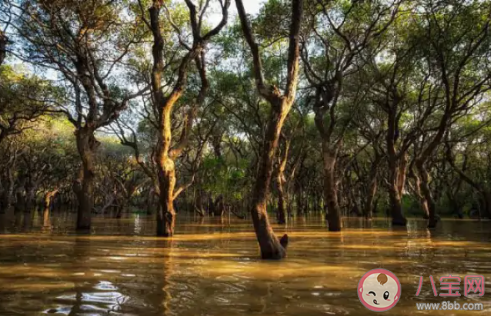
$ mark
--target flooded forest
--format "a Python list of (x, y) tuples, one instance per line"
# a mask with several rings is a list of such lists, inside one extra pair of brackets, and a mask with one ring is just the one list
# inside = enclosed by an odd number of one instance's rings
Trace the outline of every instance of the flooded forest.
[[(0, 315), (296, 315), (364, 315), (385, 309), (367, 307), (364, 280), (365, 273), (381, 269), (376, 286), (399, 286), (396, 297), (390, 289), (372, 303), (391, 302), (389, 315), (488, 315), (491, 311), (491, 300), (484, 293), (491, 281), (491, 84), (491, 0), (0, 0)], [(481, 305), (481, 310), (420, 309), (419, 303)], [(441, 295), (443, 290), (457, 291), (444, 278), (457, 276), (462, 289), (458, 295)], [(469, 290), (482, 290), (480, 295), (467, 295)], [(468, 276), (482, 281), (468, 284)]]

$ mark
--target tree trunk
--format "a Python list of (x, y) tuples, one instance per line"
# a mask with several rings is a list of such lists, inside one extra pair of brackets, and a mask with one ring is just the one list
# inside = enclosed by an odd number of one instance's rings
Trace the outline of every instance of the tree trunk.
[(0, 193), (0, 214), (4, 213), (9, 209), (12, 204), (12, 202), (14, 194), (14, 187), (15, 183), (12, 170), (15, 170), (15, 165), (7, 169), (7, 180), (5, 184), (2, 184), (2, 190)]
[(402, 197), (400, 189), (400, 184), (399, 182), (401, 178), (397, 174), (402, 171), (400, 169), (397, 165), (395, 160), (389, 159), (389, 165), (390, 171), (389, 186), (388, 190), (389, 192), (390, 208), (390, 212), (392, 219), (392, 225), (397, 226), (406, 226), (407, 221), (402, 212)]
[(326, 204), (325, 204), (327, 209), (326, 218), (328, 222), (328, 227), (329, 231), (341, 231), (342, 227), (341, 218), (341, 214), (338, 199), (337, 186), (335, 173), (336, 163), (336, 153), (326, 147), (329, 145), (323, 142), (323, 152), (324, 174), (324, 196)]
[(217, 198), (213, 203), (214, 211), (214, 216), (223, 217), (225, 212), (225, 203), (223, 195), (220, 194)]
[(286, 255), (286, 248), (287, 236), (284, 235), (281, 243), (275, 235), (269, 221), (267, 210), (267, 201), (270, 189), (270, 185), (273, 171), (273, 164), (275, 155), (278, 145), (281, 130), (288, 111), (282, 111), (278, 112), (273, 109), (266, 133), (256, 181), (253, 190), (253, 206), (251, 212), (253, 222), (257, 238), (261, 251), (261, 257), (264, 259), (283, 259)]
[(157, 213), (157, 236), (170, 237), (174, 235), (175, 217), (176, 215), (173, 204), (174, 198), (174, 190), (176, 182), (175, 171), (175, 163), (169, 155), (172, 134), (171, 133), (171, 109), (173, 104), (168, 103), (168, 106), (162, 109), (160, 125), (159, 126), (160, 138), (159, 143), (157, 164), (158, 172), (158, 177), (160, 192), (159, 197), (160, 207)]
[(424, 219), (428, 219), (430, 218), (430, 214), (428, 204), (426, 198), (423, 196), (421, 186), (421, 179), (419, 175), (418, 174), (414, 174), (415, 182), (415, 186), (416, 194), (420, 202), (423, 212), (423, 217)]
[(482, 190), (481, 193), (483, 202), (480, 204), (482, 204), (481, 211), (481, 217), (491, 218), (491, 191), (487, 190)]
[(426, 204), (428, 211), (429, 218), (428, 227), (431, 228), (435, 228), (438, 221), (436, 214), (436, 204), (433, 198), (429, 184), (430, 179), (429, 174), (424, 165), (424, 162), (416, 161), (416, 166), (421, 179), (421, 186), (422, 198), (421, 200), (424, 206)]
[(288, 238), (286, 234), (278, 241), (269, 222), (267, 211), (267, 203), (273, 170), (273, 162), (278, 146), (282, 126), (295, 100), (299, 74), (300, 44), (300, 30), (303, 17), (303, 0), (292, 0), (292, 18), (290, 27), (288, 57), (287, 78), (284, 94), (275, 86), (266, 85), (264, 81), (263, 68), (258, 45), (254, 38), (242, 1), (236, 0), (236, 5), (244, 35), (252, 53), (254, 73), (257, 91), (271, 104), (271, 113), (269, 119), (261, 154), (257, 176), (252, 194), (253, 207), (251, 213), (256, 234), (261, 250), (262, 259), (281, 259), (285, 257)]
[(78, 177), (74, 182), (73, 189), (78, 201), (77, 220), (77, 230), (88, 230), (91, 226), (91, 215), (94, 205), (94, 189), (95, 167), (95, 152), (100, 143), (95, 139), (94, 130), (84, 127), (76, 131), (76, 136), (77, 148), (82, 161)]
[(365, 205), (364, 214), (365, 218), (370, 220), (373, 216), (374, 200), (377, 193), (378, 185), (378, 183), (376, 177), (374, 177), (370, 179), (370, 183), (368, 191), (367, 200)]
[(278, 176), (278, 201), (277, 216), (278, 224), (285, 224), (286, 222), (286, 212), (287, 212), (286, 208), (286, 204), (284, 191), (283, 184), (283, 178), (282, 180), (283, 175), (282, 174)]
[(16, 213), (20, 212), (24, 212), (26, 209), (25, 197), (24, 188), (18, 188), (15, 193), (15, 198), (16, 200), (14, 206), (14, 210)]
[(29, 180), (27, 185), (26, 186), (26, 199), (25, 206), (26, 204), (25, 212), (29, 213), (34, 210), (36, 202), (36, 191), (37, 191), (34, 185), (30, 184), (30, 180)]
[(50, 221), (50, 216), (51, 204), (54, 197), (57, 194), (58, 190), (59, 189), (55, 189), (55, 190), (47, 192), (44, 199), (43, 221), (43, 226), (47, 227), (51, 226)]
[(286, 205), (286, 199), (284, 187), (286, 182), (285, 175), (284, 175), (289, 154), (290, 142), (289, 140), (286, 140), (283, 152), (280, 156), (278, 166), (277, 174), (276, 174), (278, 197), (277, 216), (278, 224), (286, 224), (286, 214), (287, 210)]
[(16, 213), (19, 212), (24, 212), (26, 209), (26, 199), (25, 186), (27, 177), (26, 176), (24, 172), (20, 172), (18, 178), (18, 182), (14, 192), (15, 197), (14, 210)]
[(297, 211), (296, 212), (297, 216), (303, 216), (304, 214), (303, 198), (302, 193), (302, 189), (298, 180), (295, 186), (296, 204)]

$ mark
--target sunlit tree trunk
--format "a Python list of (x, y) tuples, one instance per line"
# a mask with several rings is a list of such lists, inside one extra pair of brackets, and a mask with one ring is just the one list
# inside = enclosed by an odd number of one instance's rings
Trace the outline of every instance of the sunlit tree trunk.
[(43, 221), (43, 226), (47, 227), (50, 226), (50, 214), (52, 201), (59, 189), (55, 189), (46, 193), (44, 199)]
[[(193, 39), (192, 46), (186, 47), (188, 51), (181, 59), (177, 72), (177, 78), (169, 95), (165, 96), (162, 86), (162, 78), (164, 70), (164, 41), (160, 24), (160, 14), (163, 1), (153, 0), (149, 10), (150, 22), (146, 21), (153, 36), (153, 44), (152, 48), (153, 66), (151, 74), (151, 87), (153, 107), (157, 109), (159, 115), (158, 126), (157, 164), (160, 208), (157, 214), (157, 236), (173, 236), (176, 214), (173, 203), (178, 194), (183, 191), (185, 187), (175, 190), (176, 183), (175, 160), (186, 146), (193, 126), (193, 121), (196, 114), (196, 108), (203, 104), (209, 87), (206, 71), (206, 66), (204, 58), (204, 49), (208, 41), (219, 32), (227, 23), (230, 0), (221, 2), (222, 16), (221, 22), (207, 33), (202, 35), (202, 19), (208, 5), (197, 7), (191, 0), (185, 0), (190, 16)], [(187, 84), (188, 68), (194, 60), (201, 80), (200, 91), (194, 106), (189, 110), (184, 121), (183, 132), (177, 145), (171, 149), (172, 135), (172, 125), (171, 118), (173, 107), (183, 94)]]
[(157, 214), (157, 236), (173, 236), (174, 233), (175, 219), (176, 214), (174, 208), (174, 190), (176, 182), (175, 171), (175, 163), (169, 155), (171, 138), (171, 126), (170, 109), (164, 109), (162, 115), (162, 119), (160, 123), (161, 132), (158, 153), (157, 165), (158, 171), (158, 177), (160, 192), (159, 198), (160, 204), (160, 208)]

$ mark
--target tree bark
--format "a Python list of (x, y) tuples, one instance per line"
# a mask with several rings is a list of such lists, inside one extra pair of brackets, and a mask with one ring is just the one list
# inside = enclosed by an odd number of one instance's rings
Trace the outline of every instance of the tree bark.
[[(204, 103), (209, 86), (207, 79), (204, 48), (209, 40), (218, 34), (227, 23), (230, 0), (221, 2), (222, 18), (219, 24), (207, 33), (202, 35), (202, 19), (208, 6), (199, 9), (189, 0), (184, 1), (189, 9), (192, 31), (193, 42), (192, 47), (187, 47), (188, 51), (182, 58), (178, 68), (177, 79), (169, 95), (165, 97), (162, 88), (162, 77), (164, 69), (164, 39), (161, 32), (160, 21), (160, 11), (163, 4), (161, 1), (153, 0), (153, 4), (149, 10), (150, 22), (145, 20), (153, 36), (153, 44), (152, 48), (153, 66), (151, 74), (151, 89), (153, 106), (158, 111), (159, 117), (158, 127), (159, 139), (157, 147), (157, 164), (160, 208), (157, 214), (157, 236), (173, 237), (176, 213), (173, 202), (176, 197), (184, 188), (174, 191), (176, 183), (175, 166), (174, 160), (186, 146), (192, 129), (196, 109)], [(173, 106), (181, 97), (186, 87), (189, 66), (194, 60), (196, 64), (201, 82), (201, 87), (195, 104), (188, 112), (181, 137), (176, 147), (171, 150), (172, 132), (172, 125), (171, 118)]]
[(285, 224), (286, 222), (286, 214), (287, 210), (286, 209), (286, 203), (283, 182), (284, 178), (283, 180), (279, 174), (278, 179), (278, 203), (277, 216), (278, 224)]
[(36, 202), (36, 191), (37, 191), (36, 187), (32, 182), (32, 178), (31, 180), (29, 175), (26, 185), (26, 203), (25, 201), (26, 208), (24, 212), (29, 213), (34, 210)]
[(326, 218), (328, 222), (328, 227), (329, 231), (341, 231), (342, 227), (341, 217), (341, 213), (338, 201), (338, 194), (335, 170), (336, 170), (336, 153), (329, 149), (327, 144), (323, 141), (323, 152), (324, 174), (324, 195), (325, 205), (327, 209)]
[[(402, 210), (402, 197), (404, 185), (407, 162), (405, 154), (401, 153), (402, 158), (398, 160), (395, 151), (395, 147), (393, 141), (388, 141), (389, 155), (388, 159), (389, 171), (389, 188), (390, 212), (392, 219), (392, 225), (397, 226), (406, 226), (407, 220), (404, 216)], [(388, 133), (387, 138), (393, 138), (393, 133)]]
[(483, 189), (479, 192), (481, 196), (480, 209), (480, 217), (491, 218), (491, 191), (484, 189)]
[(372, 219), (373, 215), (374, 205), (374, 200), (377, 193), (378, 185), (378, 183), (376, 177), (370, 179), (370, 183), (369, 185), (366, 204), (365, 203), (364, 215), (366, 219)]
[(43, 226), (47, 227), (51, 226), (50, 222), (50, 218), (51, 204), (53, 199), (57, 193), (59, 189), (55, 189), (46, 193), (44, 200), (43, 220)]
[(425, 219), (429, 219), (430, 217), (430, 213), (427, 201), (425, 197), (423, 195), (421, 185), (421, 179), (419, 175), (418, 174), (414, 174), (415, 184), (415, 192), (420, 202), (423, 212), (423, 218)]
[(78, 152), (82, 162), (80, 167), (79, 174), (73, 185), (73, 190), (78, 200), (77, 219), (77, 230), (88, 230), (91, 226), (91, 215), (94, 205), (94, 191), (95, 169), (95, 153), (99, 144), (94, 135), (94, 130), (89, 128), (88, 126), (84, 126), (76, 131), (76, 140)]
[(302, 188), (300, 184), (300, 180), (295, 183), (295, 189), (296, 211), (296, 215), (299, 216), (304, 216), (304, 209), (302, 192)]
[(277, 216), (278, 224), (286, 224), (286, 212), (287, 212), (285, 191), (284, 189), (286, 181), (285, 176), (285, 171), (289, 153), (290, 141), (286, 139), (285, 143), (285, 147), (283, 152), (280, 156), (279, 160), (277, 173), (276, 177), (278, 196)]
[(4, 213), (11, 207), (13, 199), (15, 182), (13, 177), (14, 177), (12, 170), (15, 170), (15, 164), (12, 166), (7, 168), (7, 179), (6, 184), (3, 185), (3, 190), (1, 195), (0, 193), (0, 213)]
[(405, 170), (401, 170), (394, 159), (389, 159), (389, 186), (388, 190), (389, 192), (390, 208), (390, 212), (392, 219), (392, 225), (397, 226), (406, 226), (407, 221), (402, 212), (402, 197), (400, 189), (399, 180), (401, 179), (398, 174), (402, 171), (405, 172)]
[(377, 193), (378, 187), (378, 180), (377, 178), (380, 164), (382, 160), (382, 154), (376, 153), (370, 169), (369, 176), (369, 183), (367, 195), (367, 199), (363, 212), (366, 219), (370, 219), (373, 217), (374, 203), (375, 197)]
[[(253, 207), (251, 211), (252, 219), (260, 247), (262, 259), (283, 259), (286, 255), (286, 250), (275, 235), (273, 230), (270, 224), (267, 212), (267, 203), (270, 186), (273, 170), (273, 162), (278, 144), (282, 127), (288, 111), (273, 112), (273, 111), (268, 125), (263, 146), (263, 150), (259, 164), (259, 168), (252, 195), (253, 201)], [(286, 234), (281, 240), (287, 241)]]
[(161, 115), (160, 130), (160, 138), (157, 159), (158, 178), (160, 191), (159, 199), (160, 203), (160, 208), (157, 214), (157, 236), (171, 237), (174, 233), (175, 219), (176, 214), (174, 208), (174, 190), (176, 182), (175, 171), (175, 163), (169, 154), (170, 150), (171, 136), (171, 115), (170, 111), (173, 104), (168, 103), (166, 108), (164, 108)]
[(416, 166), (421, 179), (421, 188), (422, 196), (421, 203), (427, 207), (429, 219), (428, 224), (428, 228), (435, 228), (437, 224), (438, 220), (436, 213), (436, 204), (431, 192), (429, 185), (430, 178), (425, 166), (424, 162), (416, 161)]

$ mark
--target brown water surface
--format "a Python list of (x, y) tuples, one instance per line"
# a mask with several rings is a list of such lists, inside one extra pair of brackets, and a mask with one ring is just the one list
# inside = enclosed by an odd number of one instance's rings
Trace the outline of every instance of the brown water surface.
[[(407, 228), (391, 228), (382, 220), (369, 223), (357, 219), (347, 221), (348, 228), (341, 233), (328, 233), (321, 218), (298, 219), (287, 227), (275, 227), (277, 234), (288, 232), (290, 239), (287, 259), (279, 262), (259, 261), (256, 241), (249, 221), (206, 219), (202, 220), (180, 219), (177, 229), (178, 235), (171, 239), (151, 237), (156, 228), (151, 218), (135, 215), (127, 219), (94, 219), (91, 235), (76, 235), (73, 229), (74, 217), (55, 215), (50, 226), (44, 226), (42, 216), (35, 214), (9, 217), (0, 215), (0, 315), (194, 315), (198, 316), (273, 315), (311, 316), (320, 315), (364, 315), (374, 314), (363, 307), (357, 297), (356, 288), (362, 275), (371, 269), (384, 268), (394, 272), (402, 283), (402, 296), (398, 305), (385, 314), (394, 315), (489, 315), (491, 311), (490, 293), (480, 298), (458, 298), (458, 303), (479, 302), (484, 304), (485, 311), (417, 311), (415, 304), (420, 302), (439, 303), (449, 299), (434, 297), (429, 280), (430, 275), (436, 278), (447, 275), (483, 274), (486, 278), (486, 288), (491, 286), (491, 222), (444, 220), (437, 229), (430, 231), (425, 228), (425, 221), (411, 220)], [(424, 276), (423, 291), (416, 297), (419, 276)]]

